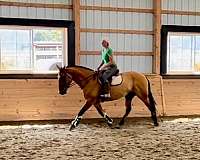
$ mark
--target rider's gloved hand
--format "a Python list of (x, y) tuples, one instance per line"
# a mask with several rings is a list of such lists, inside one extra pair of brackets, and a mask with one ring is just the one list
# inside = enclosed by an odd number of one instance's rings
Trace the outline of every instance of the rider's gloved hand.
[(98, 67), (95, 71), (95, 72), (99, 72), (100, 71), (100, 67)]

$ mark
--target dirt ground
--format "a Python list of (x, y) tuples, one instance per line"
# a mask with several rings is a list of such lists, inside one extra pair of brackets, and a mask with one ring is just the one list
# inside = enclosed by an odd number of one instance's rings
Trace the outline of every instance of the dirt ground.
[(32, 125), (10, 126), (0, 126), (0, 160), (13, 160), (30, 159), (43, 160), (41, 159), (50, 160), (69, 160), (91, 160), (95, 159), (106, 160), (116, 160), (120, 159), (135, 160), (146, 160), (150, 159), (161, 160), (179, 160), (190, 159), (194, 160), (196, 159), (200, 160), (200, 119), (197, 118), (193, 119), (183, 118), (185, 119), (166, 120), (160, 123), (160, 127), (153, 127), (149, 121), (133, 121), (129, 120), (122, 129), (110, 129), (103, 123), (82, 124), (76, 129), (71, 132), (68, 130), (69, 124)]

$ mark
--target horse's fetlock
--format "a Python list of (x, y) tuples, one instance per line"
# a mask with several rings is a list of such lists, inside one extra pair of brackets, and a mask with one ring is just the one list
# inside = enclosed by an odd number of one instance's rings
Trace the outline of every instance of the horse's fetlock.
[(109, 122), (107, 123), (112, 124), (113, 122), (113, 120), (111, 119), (107, 121)]
[(73, 120), (71, 124), (75, 126), (76, 128), (80, 122), (82, 118), (82, 116), (76, 116), (74, 120)]

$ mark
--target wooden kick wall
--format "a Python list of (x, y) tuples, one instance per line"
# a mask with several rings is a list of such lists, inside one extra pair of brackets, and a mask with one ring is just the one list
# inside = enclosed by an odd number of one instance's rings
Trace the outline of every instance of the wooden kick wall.
[(166, 79), (163, 81), (164, 85), (164, 86), (165, 106), (165, 115), (170, 116), (189, 115), (200, 115), (200, 80), (198, 79)]
[[(57, 80), (35, 80), (37, 79), (21, 80), (17, 79), (11, 80), (0, 80), (0, 121), (37, 120), (67, 119), (73, 119), (85, 102), (82, 94), (81, 89), (76, 86), (70, 88), (68, 94), (64, 96), (59, 95), (58, 92)], [(103, 107), (110, 116), (114, 117), (121, 117), (125, 111), (124, 100), (119, 100), (113, 102), (103, 103)], [(149, 76), (152, 84), (153, 92), (157, 101), (159, 114), (163, 114), (161, 90), (160, 80), (160, 76)], [(144, 105), (136, 98), (133, 103), (134, 108), (130, 115), (132, 117), (143, 117), (150, 116), (150, 113)], [(100, 117), (94, 107), (90, 107), (92, 108), (84, 115), (84, 118), (98, 118)]]
[[(84, 103), (84, 99), (81, 90), (76, 86), (70, 88), (68, 94), (64, 96), (59, 96), (58, 91), (57, 80), (38, 79), (19, 80), (21, 79), (10, 80), (6, 79), (2, 79), (0, 82), (0, 121), (33, 120), (40, 120), (63, 119), (71, 119), (77, 114), (81, 107)], [(190, 80), (170, 79), (166, 79), (162, 80), (161, 76), (151, 76), (147, 76), (149, 77), (151, 81), (152, 91), (154, 95), (157, 102), (158, 115), (172, 116), (187, 115), (200, 115), (200, 80), (196, 79)], [(124, 100), (122, 99), (117, 101), (105, 103), (101, 104), (106, 111), (106, 112), (113, 117), (120, 117), (125, 113)], [(143, 117), (150, 116), (149, 112), (142, 102), (136, 98), (133, 102), (133, 109), (129, 117)], [(94, 107), (90, 107), (92, 108), (85, 114), (84, 118), (100, 118), (100, 117)]]

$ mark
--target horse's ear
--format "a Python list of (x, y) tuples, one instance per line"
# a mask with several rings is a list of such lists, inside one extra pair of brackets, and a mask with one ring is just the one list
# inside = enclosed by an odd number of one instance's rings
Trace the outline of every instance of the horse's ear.
[(56, 64), (57, 67), (60, 71), (61, 67), (60, 66)]

